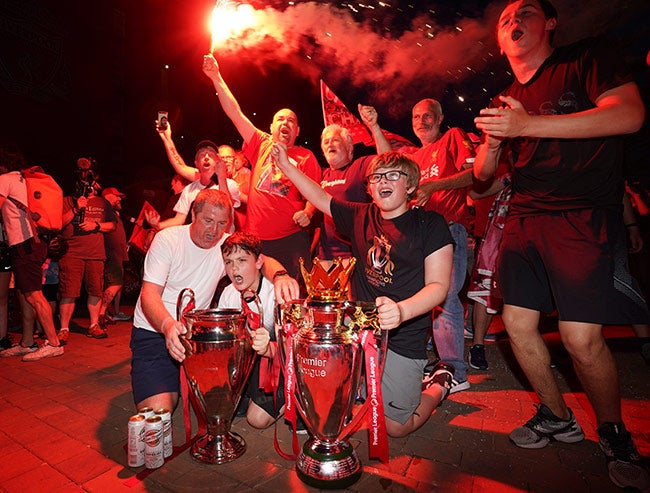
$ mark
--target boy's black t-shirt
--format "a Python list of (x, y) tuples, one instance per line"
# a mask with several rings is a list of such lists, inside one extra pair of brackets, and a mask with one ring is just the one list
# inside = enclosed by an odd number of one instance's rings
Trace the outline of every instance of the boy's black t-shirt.
[[(427, 256), (453, 241), (445, 219), (438, 213), (421, 209), (411, 209), (395, 219), (383, 219), (377, 205), (344, 202), (332, 199), (330, 207), (337, 229), (351, 238), (353, 256), (358, 260), (352, 278), (352, 295), (354, 300), (374, 302), (377, 296), (385, 296), (397, 301), (408, 298), (424, 287), (424, 261)], [(428, 330), (432, 325), (431, 314), (427, 313), (403, 323), (389, 333), (389, 348), (400, 355), (411, 358), (425, 359)]]

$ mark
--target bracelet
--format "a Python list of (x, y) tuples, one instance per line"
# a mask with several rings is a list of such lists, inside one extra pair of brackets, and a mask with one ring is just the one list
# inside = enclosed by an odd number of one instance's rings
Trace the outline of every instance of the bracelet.
[(277, 277), (288, 275), (289, 275), (287, 271), (285, 270), (279, 270), (274, 273), (272, 280), (275, 281)]
[(639, 223), (637, 222), (632, 222), (634, 223), (625, 224), (625, 226), (626, 228), (637, 227), (639, 226)]

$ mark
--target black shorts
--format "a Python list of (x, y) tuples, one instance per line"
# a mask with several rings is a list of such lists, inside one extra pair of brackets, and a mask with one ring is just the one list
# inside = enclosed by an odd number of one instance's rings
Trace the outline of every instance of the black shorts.
[(547, 313), (557, 309), (559, 320), (601, 324), (617, 324), (648, 323), (648, 310), (644, 300), (627, 270), (624, 227), (620, 213), (602, 209), (585, 209), (552, 214), (510, 218), (505, 225), (500, 252), (499, 271), (504, 303)]
[(16, 288), (22, 293), (29, 293), (37, 291), (41, 291), (43, 271), (43, 265), (47, 256), (47, 244), (42, 241), (36, 241), (33, 237), (23, 242), (10, 247), (11, 260), (13, 269)]
[(281, 374), (278, 387), (276, 394), (275, 402), (272, 392), (267, 393), (259, 387), (260, 373), (260, 365), (269, 363), (267, 358), (256, 358), (250, 377), (242, 395), (248, 397), (268, 414), (274, 418), (278, 418), (279, 411), (284, 405), (285, 401), (284, 394), (284, 380)]
[(134, 403), (138, 404), (147, 398), (162, 393), (180, 393), (180, 364), (170, 356), (165, 344), (165, 337), (160, 333), (133, 326), (131, 336), (130, 347), (132, 352), (131, 379)]

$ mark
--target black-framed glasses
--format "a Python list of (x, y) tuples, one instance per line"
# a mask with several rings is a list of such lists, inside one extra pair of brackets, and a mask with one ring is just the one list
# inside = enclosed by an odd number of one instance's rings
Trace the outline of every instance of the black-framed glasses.
[(383, 177), (388, 181), (398, 181), (401, 176), (408, 176), (407, 173), (400, 170), (392, 170), (382, 173), (375, 173), (369, 174), (366, 178), (369, 183), (376, 183), (380, 182)]

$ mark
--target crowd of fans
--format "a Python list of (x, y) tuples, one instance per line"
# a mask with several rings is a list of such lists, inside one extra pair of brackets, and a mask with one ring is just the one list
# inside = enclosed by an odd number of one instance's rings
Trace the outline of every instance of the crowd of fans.
[[(276, 112), (268, 134), (255, 126), (241, 108), (212, 55), (204, 56), (203, 72), (213, 83), (220, 105), (244, 140), (241, 151), (206, 140), (197, 143), (193, 166), (187, 165), (173, 144), (172, 123), (156, 128), (174, 171), (174, 197), (163, 213), (147, 212), (145, 224), (152, 236), (142, 271), (142, 289), (136, 305), (132, 337), (134, 402), (139, 406), (175, 408), (180, 390), (178, 369), (185, 356), (179, 337), (186, 329), (174, 316), (177, 292), (188, 285), (197, 291), (197, 309), (215, 305), (255, 310), (239, 301), (239, 293), (248, 289), (260, 293), (269, 306), (306, 294), (299, 274), (301, 258), (309, 270), (314, 257), (327, 267), (337, 259), (357, 259), (350, 296), (376, 304), (382, 329), (391, 331), (382, 388), (388, 434), (403, 437), (423, 425), (433, 411), (449, 394), (469, 390), (468, 367), (485, 372), (489, 367), (484, 348), (493, 314), (501, 312), (515, 355), (541, 401), (534, 417), (510, 434), (511, 442), (522, 448), (542, 448), (552, 440), (573, 443), (585, 435), (558, 390), (548, 350), (538, 329), (541, 314), (555, 314), (560, 334), (595, 411), (601, 447), (609, 460), (610, 477), (618, 486), (647, 486), (648, 476), (621, 417), (616, 366), (602, 335), (603, 324), (633, 325), (646, 361), (650, 352), (647, 304), (628, 267), (628, 255), (644, 255), (641, 222), (647, 222), (647, 194), (624, 188), (622, 135), (635, 133), (644, 121), (643, 105), (635, 83), (610, 48), (596, 40), (554, 49), (551, 43), (558, 19), (554, 7), (545, 0), (509, 2), (497, 25), (497, 39), (513, 70), (515, 81), (474, 120), (483, 137), (474, 143), (462, 128), (443, 129), (444, 112), (439, 102), (426, 97), (412, 107), (412, 127), (420, 146), (393, 149), (372, 106), (359, 105), (359, 116), (374, 138), (376, 154), (355, 158), (351, 132), (338, 125), (328, 125), (321, 134), (321, 150), (327, 165), (323, 170), (311, 150), (295, 144), (300, 131), (298, 115), (287, 107)], [(47, 259), (33, 230), (16, 238), (15, 220), (28, 224), (24, 214), (2, 199), (4, 228), (10, 252), (0, 265), (0, 356), (21, 356), (27, 361), (62, 355), (75, 303), (85, 285), (90, 323), (87, 336), (105, 339), (111, 320), (124, 320), (117, 301), (112, 316), (108, 309), (123, 285), (123, 264), (128, 261), (126, 237), (120, 214), (122, 194), (114, 187), (100, 189), (89, 164), (78, 162), (80, 189), (64, 200), (64, 234), (69, 250), (59, 259)], [(6, 333), (7, 293), (12, 266), (24, 314), (34, 313), (48, 340), (38, 347), (28, 320), (24, 320), (22, 341), (12, 346)], [(258, 364), (248, 414), (250, 425), (266, 428), (280, 415)], [(11, 167), (0, 179), (0, 199), (16, 191), (21, 163), (4, 152), (0, 164)], [(254, 348), (263, 358), (274, 358), (272, 321), (265, 320), (256, 333)], [(58, 304), (60, 327), (57, 335), (49, 302)], [(466, 356), (464, 340), (473, 339)]]

